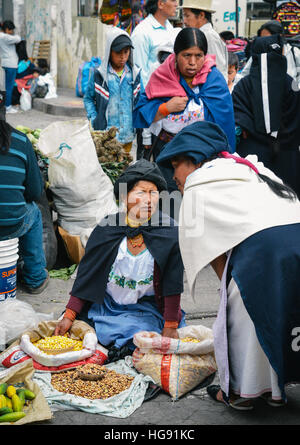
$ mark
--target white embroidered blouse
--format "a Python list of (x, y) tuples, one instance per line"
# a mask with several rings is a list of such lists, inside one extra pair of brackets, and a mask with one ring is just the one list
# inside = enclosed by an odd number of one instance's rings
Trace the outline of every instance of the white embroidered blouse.
[(117, 256), (112, 266), (109, 276), (107, 286), (107, 293), (119, 304), (135, 304), (138, 300), (144, 296), (154, 295), (153, 278), (154, 264), (154, 260), (151, 254), (147, 248), (138, 255), (134, 255), (130, 253), (127, 247), (127, 237), (124, 237), (120, 244)]

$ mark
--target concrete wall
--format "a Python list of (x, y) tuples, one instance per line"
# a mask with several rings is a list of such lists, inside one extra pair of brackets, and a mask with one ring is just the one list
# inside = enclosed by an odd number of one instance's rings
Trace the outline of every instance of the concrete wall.
[(80, 64), (94, 56), (103, 57), (105, 42), (105, 31), (107, 27), (101, 23), (98, 18), (86, 17), (77, 17), (77, 0), (64, 0), (63, 2), (52, 0), (25, 0), (26, 8), (26, 34), (28, 54), (31, 55), (34, 40), (51, 40), (52, 35), (51, 22), (51, 5), (57, 5), (57, 81), (58, 87), (64, 87), (75, 88), (76, 78)]

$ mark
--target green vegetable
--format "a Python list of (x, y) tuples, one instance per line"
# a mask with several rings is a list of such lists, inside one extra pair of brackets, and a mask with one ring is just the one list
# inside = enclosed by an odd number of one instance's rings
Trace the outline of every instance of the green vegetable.
[(32, 132), (33, 130), (28, 127), (20, 125), (19, 125), (15, 127), (17, 128), (16, 129), (26, 134), (28, 134)]
[(124, 170), (128, 165), (128, 162), (124, 161), (122, 162), (110, 162), (100, 163), (103, 170), (105, 174), (109, 177), (113, 184), (115, 183), (115, 182)]
[(67, 268), (57, 269), (59, 270), (53, 270), (49, 271), (49, 274), (51, 278), (55, 278), (59, 279), (68, 280), (70, 277), (74, 272), (77, 266), (77, 264), (75, 264)]

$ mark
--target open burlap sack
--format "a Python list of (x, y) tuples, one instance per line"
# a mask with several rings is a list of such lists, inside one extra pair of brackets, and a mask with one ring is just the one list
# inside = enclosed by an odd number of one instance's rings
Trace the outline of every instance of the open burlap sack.
[(32, 360), (27, 360), (27, 361), (13, 367), (0, 373), (0, 382), (10, 384), (8, 385), (24, 386), (35, 394), (35, 398), (30, 402), (28, 406), (24, 406), (23, 410), (26, 414), (26, 416), (19, 420), (13, 423), (3, 422), (0, 425), (19, 425), (51, 419), (52, 417), (52, 413), (48, 404), (38, 384), (33, 381), (32, 377), (35, 371)]
[(79, 351), (73, 351), (67, 352), (57, 355), (49, 355), (43, 352), (31, 343), (42, 338), (53, 335), (57, 324), (58, 320), (42, 321), (34, 328), (24, 332), (20, 338), (13, 343), (4, 351), (0, 355), (0, 365), (8, 368), (32, 358), (33, 360), (33, 366), (36, 370), (43, 371), (57, 372), (72, 368), (89, 363), (102, 364), (107, 360), (108, 350), (98, 343), (97, 337), (94, 329), (83, 321), (75, 320), (69, 332), (71, 338), (78, 340), (83, 340), (83, 349)]

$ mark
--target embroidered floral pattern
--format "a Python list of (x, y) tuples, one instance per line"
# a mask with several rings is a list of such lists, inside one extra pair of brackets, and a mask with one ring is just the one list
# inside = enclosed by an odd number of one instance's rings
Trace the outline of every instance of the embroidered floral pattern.
[(147, 285), (147, 286), (153, 282), (153, 275), (143, 280), (135, 281), (137, 280), (126, 280), (125, 276), (120, 276), (116, 274), (115, 274), (113, 270), (112, 269), (109, 275), (109, 280), (112, 281), (118, 286), (123, 288), (127, 287), (134, 290), (136, 289), (137, 285)]
[(189, 122), (194, 121), (204, 120), (204, 110), (203, 108), (196, 111), (190, 111), (186, 113), (179, 114), (177, 115), (171, 114), (168, 116), (168, 120), (175, 123), (185, 123)]

